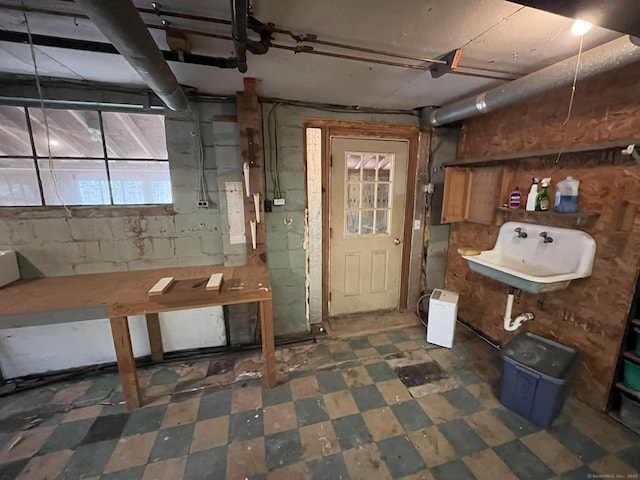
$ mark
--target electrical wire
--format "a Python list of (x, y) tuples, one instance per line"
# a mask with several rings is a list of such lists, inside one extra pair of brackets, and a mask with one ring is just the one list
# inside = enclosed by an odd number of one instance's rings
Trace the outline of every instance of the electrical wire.
[(34, 68), (36, 87), (39, 95), (40, 107), (43, 117), (45, 129), (48, 160), (48, 169), (51, 176), (51, 179), (53, 190), (58, 200), (70, 218), (72, 215), (71, 211), (61, 197), (58, 188), (58, 181), (52, 160), (51, 145), (50, 130), (44, 102), (44, 96), (42, 92), (36, 58), (34, 45), (24, 3), (25, 2), (21, 2), (23, 9), (23, 15), (29, 41), (30, 52)]
[(195, 105), (194, 108), (190, 108), (194, 116), (194, 129), (192, 132), (196, 146), (198, 166), (198, 177), (197, 198), (196, 198), (198, 206), (201, 206), (202, 202), (207, 202), (207, 187), (205, 175), (204, 158), (204, 150), (202, 142), (200, 120), (197, 105)]
[[(579, 71), (581, 56), (583, 48), (584, 34), (580, 36), (580, 43), (577, 58), (573, 81), (572, 83), (570, 99), (566, 118), (562, 124), (562, 127), (565, 127), (564, 135), (563, 139), (566, 139), (568, 129), (567, 128), (571, 117), (574, 101), (576, 89), (577, 79)], [(557, 164), (563, 152), (564, 151), (560, 150), (555, 160), (554, 164)]]
[(281, 103), (274, 103), (269, 111), (267, 118), (267, 130), (269, 141), (269, 167), (272, 186), (272, 192), (275, 198), (282, 198), (282, 194), (280, 186), (278, 158), (278, 142), (277, 119), (277, 109)]

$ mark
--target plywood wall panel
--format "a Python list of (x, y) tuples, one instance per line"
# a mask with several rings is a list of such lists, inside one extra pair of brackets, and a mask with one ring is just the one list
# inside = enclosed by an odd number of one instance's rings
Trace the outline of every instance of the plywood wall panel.
[(457, 159), (471, 159), (526, 152), (539, 152), (568, 147), (608, 144), (615, 141), (637, 138), (640, 127), (640, 88), (637, 83), (640, 76), (640, 62), (627, 67), (592, 78), (578, 83), (570, 121), (565, 125), (571, 90), (569, 85), (519, 104), (465, 120), (462, 128)]
[[(514, 316), (525, 311), (534, 312), (535, 320), (525, 323), (522, 328), (579, 349), (583, 354), (583, 364), (573, 391), (579, 398), (596, 409), (605, 408), (633, 295), (640, 262), (640, 216), (635, 215), (628, 231), (618, 231), (616, 219), (621, 197), (632, 205), (640, 204), (640, 168), (628, 160), (610, 152), (566, 155), (556, 166), (553, 158), (537, 159), (510, 162), (514, 184), (527, 185), (531, 177), (551, 176), (553, 180), (551, 192), (553, 196), (555, 183), (570, 174), (580, 180), (580, 209), (600, 212), (600, 216), (589, 232), (595, 238), (597, 245), (596, 257), (592, 276), (586, 279), (576, 280), (565, 290), (536, 295), (523, 292), (514, 304)], [(467, 263), (457, 252), (458, 247), (492, 248), (498, 235), (498, 227), (466, 223), (452, 224), (445, 287), (460, 294), (459, 312), (463, 319), (492, 339), (504, 343), (516, 333), (503, 330), (503, 318), (506, 301), (506, 286), (469, 271)]]

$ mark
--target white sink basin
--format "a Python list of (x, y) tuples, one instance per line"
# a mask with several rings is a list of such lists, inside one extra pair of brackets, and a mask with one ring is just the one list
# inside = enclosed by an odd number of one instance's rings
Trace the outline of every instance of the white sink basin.
[[(587, 233), (577, 230), (516, 222), (507, 222), (501, 226), (497, 242), (493, 249), (484, 251), (479, 255), (462, 255), (468, 262), (471, 270), (519, 289), (533, 293), (540, 293), (567, 288), (571, 280), (591, 276), (596, 248), (595, 240)], [(519, 227), (526, 234), (526, 238), (519, 238), (516, 231)], [(543, 231), (552, 242), (544, 243)]]

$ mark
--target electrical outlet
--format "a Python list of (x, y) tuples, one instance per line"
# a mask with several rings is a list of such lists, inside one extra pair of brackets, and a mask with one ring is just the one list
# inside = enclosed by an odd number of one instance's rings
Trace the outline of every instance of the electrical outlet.
[(425, 185), (425, 192), (431, 194), (435, 193), (434, 192), (435, 187), (433, 183), (429, 183)]
[(281, 206), (285, 205), (285, 199), (283, 198), (274, 198), (273, 201), (273, 205), (276, 206)]
[(209, 204), (209, 202), (205, 200), (201, 200), (197, 202), (197, 206), (200, 208), (208, 208)]
[(272, 212), (272, 201), (270, 200), (265, 200), (264, 203), (264, 211), (267, 212)]

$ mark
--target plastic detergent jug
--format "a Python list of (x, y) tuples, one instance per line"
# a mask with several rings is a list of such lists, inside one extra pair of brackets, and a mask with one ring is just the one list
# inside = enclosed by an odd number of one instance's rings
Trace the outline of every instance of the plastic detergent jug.
[(565, 180), (558, 182), (556, 188), (554, 207), (555, 212), (562, 213), (578, 213), (578, 191), (580, 182), (572, 177), (568, 175)]

